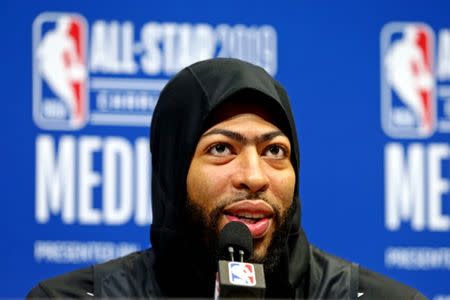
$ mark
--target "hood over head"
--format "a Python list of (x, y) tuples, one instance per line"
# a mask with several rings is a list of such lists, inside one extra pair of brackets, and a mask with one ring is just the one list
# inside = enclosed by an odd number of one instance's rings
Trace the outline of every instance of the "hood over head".
[[(217, 58), (196, 63), (184, 69), (172, 78), (162, 91), (153, 114), (150, 137), (152, 157), (152, 193), (153, 223), (151, 227), (151, 241), (157, 262), (174, 262), (174, 255), (182, 260), (183, 255), (187, 250), (183, 248), (184, 226), (183, 214), (186, 207), (187, 195), (186, 180), (191, 161), (200, 137), (211, 124), (209, 117), (219, 105), (242, 93), (253, 97), (239, 97), (239, 101), (246, 101), (246, 99), (267, 104), (273, 109), (277, 120), (276, 124), (290, 139), (292, 151), (291, 159), (296, 175), (296, 186), (293, 204), (295, 211), (287, 224), (289, 232), (285, 245), (285, 255), (281, 258), (279, 271), (286, 275), (276, 279), (278, 287), (273, 286), (272, 296), (281, 297), (302, 283), (308, 266), (308, 243), (300, 224), (301, 209), (298, 195), (299, 163), (299, 150), (296, 129), (287, 93), (279, 83), (260, 67), (235, 59)], [(285, 290), (283, 295), (274, 290)], [(197, 294), (193, 296), (206, 296)]]

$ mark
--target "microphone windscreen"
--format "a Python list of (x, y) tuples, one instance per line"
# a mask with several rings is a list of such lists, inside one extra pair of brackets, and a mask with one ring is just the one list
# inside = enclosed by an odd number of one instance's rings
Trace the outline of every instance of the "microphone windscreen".
[(234, 251), (243, 250), (244, 252), (244, 258), (245, 260), (249, 259), (253, 251), (253, 241), (252, 236), (247, 226), (243, 223), (234, 221), (226, 224), (222, 230), (219, 237), (219, 254), (221, 258), (229, 259), (228, 247), (233, 247)]

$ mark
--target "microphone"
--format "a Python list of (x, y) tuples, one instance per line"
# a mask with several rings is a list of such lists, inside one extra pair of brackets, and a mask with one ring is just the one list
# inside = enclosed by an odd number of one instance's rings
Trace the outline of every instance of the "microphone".
[(218, 271), (216, 275), (215, 299), (226, 298), (264, 298), (265, 290), (265, 283), (263, 265), (246, 262), (251, 256), (253, 252), (253, 242), (251, 234), (247, 226), (239, 222), (230, 222), (225, 225), (220, 234), (219, 239), (219, 254)]

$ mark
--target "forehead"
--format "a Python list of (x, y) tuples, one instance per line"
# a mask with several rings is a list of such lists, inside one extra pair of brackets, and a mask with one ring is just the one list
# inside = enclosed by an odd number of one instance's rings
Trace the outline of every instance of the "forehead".
[[(240, 140), (246, 138), (251, 138), (257, 141), (262, 137), (271, 136), (272, 138), (280, 135), (285, 136), (278, 127), (256, 114), (250, 113), (240, 113), (222, 121), (214, 125), (203, 133), (201, 138), (217, 134), (225, 135)], [(263, 139), (264, 142), (267, 139)]]
[[(278, 124), (280, 120), (280, 116), (275, 112), (279, 110), (271, 109), (269, 105), (265, 102), (261, 101), (257, 101), (257, 99), (245, 99), (235, 98), (235, 99), (226, 101), (217, 107), (210, 115), (207, 120), (206, 125), (203, 131), (204, 132), (218, 124), (228, 120), (234, 119), (238, 116), (246, 116), (255, 115), (276, 127), (282, 129)], [(245, 121), (245, 118), (242, 120)]]

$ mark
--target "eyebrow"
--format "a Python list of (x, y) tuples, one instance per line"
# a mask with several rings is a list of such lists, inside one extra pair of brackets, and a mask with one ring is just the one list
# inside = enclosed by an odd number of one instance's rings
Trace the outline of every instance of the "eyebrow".
[[(223, 135), (236, 141), (242, 144), (248, 144), (249, 140), (244, 136), (240, 133), (224, 129), (216, 128), (202, 135), (202, 138), (206, 136), (220, 134), (218, 135)], [(285, 136), (285, 134), (278, 130), (274, 131), (263, 134), (253, 139), (256, 143), (261, 143), (269, 141), (273, 139), (278, 136)]]

